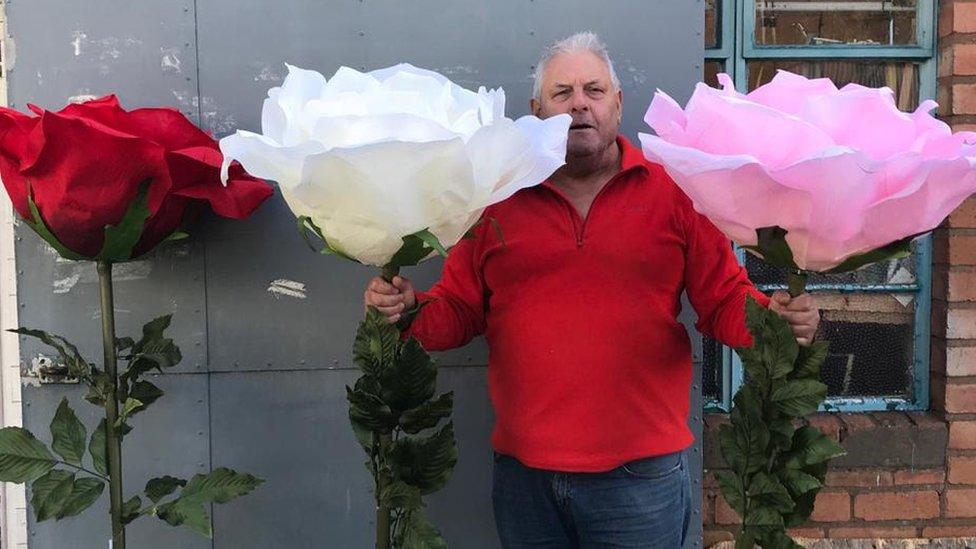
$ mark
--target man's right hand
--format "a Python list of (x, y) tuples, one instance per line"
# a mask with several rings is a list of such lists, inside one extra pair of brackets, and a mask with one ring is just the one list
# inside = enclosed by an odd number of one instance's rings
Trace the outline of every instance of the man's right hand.
[(392, 323), (399, 321), (403, 312), (413, 309), (416, 304), (415, 292), (410, 281), (403, 277), (397, 276), (393, 278), (392, 284), (380, 277), (374, 277), (368, 284), (364, 295), (365, 307), (374, 307)]

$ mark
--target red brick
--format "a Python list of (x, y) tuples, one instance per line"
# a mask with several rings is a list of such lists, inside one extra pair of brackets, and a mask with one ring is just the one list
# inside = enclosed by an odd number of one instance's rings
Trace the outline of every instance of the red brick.
[(969, 537), (976, 536), (976, 520), (972, 524), (933, 526), (924, 527), (922, 533), (922, 538), (941, 538), (964, 537)]
[(874, 521), (879, 520), (901, 520), (935, 518), (940, 515), (940, 508), (939, 493), (929, 490), (926, 491), (862, 493), (856, 496), (854, 506), (855, 517), (862, 519)]
[(894, 483), (899, 486), (908, 485), (944, 484), (945, 480), (945, 470), (898, 470), (894, 472)]
[(952, 56), (952, 70), (954, 75), (972, 75), (976, 74), (976, 44), (956, 44), (952, 46), (953, 51)]
[(945, 411), (951, 413), (976, 413), (976, 384), (972, 384), (954, 383), (950, 381), (945, 385)]
[(976, 339), (976, 309), (962, 309), (954, 307), (950, 307), (947, 313), (946, 339)]
[(702, 499), (702, 523), (705, 525), (709, 525), (714, 523), (714, 507), (715, 493), (705, 492)]
[(949, 447), (953, 449), (976, 449), (976, 421), (954, 421), (949, 423)]
[(741, 521), (736, 512), (728, 505), (723, 496), (719, 495), (715, 498), (714, 508), (715, 506), (715, 522), (718, 524), (739, 524)]
[(963, 484), (976, 485), (976, 456), (949, 456), (949, 466), (948, 479), (951, 484)]
[(839, 471), (830, 470), (826, 476), (826, 486), (873, 487), (891, 486), (893, 482), (892, 472), (882, 470), (860, 469), (855, 470)]
[[(967, 199), (951, 213), (948, 219), (948, 226), (955, 228), (976, 228), (976, 197)], [(955, 131), (967, 131), (958, 128), (954, 127)], [(963, 126), (962, 123), (956, 126)]]
[[(946, 376), (976, 376), (976, 347), (948, 347), (946, 350)], [(974, 276), (973, 283), (975, 289), (976, 287), (976, 276)]]
[(841, 414), (839, 417), (844, 424), (846, 430), (849, 434), (853, 432), (868, 429), (873, 429), (877, 427), (876, 423), (872, 420), (868, 414), (858, 413), (850, 413), (846, 414)]
[(976, 301), (976, 272), (970, 268), (962, 267), (967, 270), (960, 270), (952, 269), (947, 274), (947, 299), (951, 302), (963, 302)]
[(836, 441), (840, 441), (840, 432), (843, 426), (836, 414), (826, 413), (819, 413), (809, 416), (807, 419), (810, 425), (816, 428), (826, 435)]
[[(953, 265), (972, 265), (976, 264), (976, 236), (970, 235), (950, 235), (948, 238), (948, 253), (947, 262)], [(976, 94), (970, 93), (970, 100), (976, 105)], [(954, 95), (953, 100), (955, 104), (956, 98)], [(975, 90), (976, 85), (971, 85)]]
[(921, 430), (935, 429), (940, 430), (947, 427), (947, 423), (945, 420), (930, 412), (908, 412), (907, 414), (911, 421)]
[(851, 496), (846, 492), (831, 492), (823, 491), (817, 495), (813, 512), (810, 519), (817, 522), (839, 522), (851, 520)]
[(951, 89), (952, 103), (952, 114), (976, 114), (976, 85), (972, 84), (953, 84)]
[(863, 539), (888, 538), (914, 538), (917, 534), (916, 528), (912, 527), (893, 527), (872, 526), (868, 527), (844, 527), (830, 528), (827, 533), (828, 538)]
[[(944, 119), (952, 115), (951, 87), (947, 84), (942, 84), (938, 86), (936, 100), (938, 107), (936, 114), (940, 117)], [(939, 63), (940, 67), (947, 66), (940, 61)]]
[(946, 491), (946, 517), (953, 518), (976, 518), (976, 488), (971, 488), (967, 489), (961, 488), (951, 488)]
[(976, 32), (976, 4), (968, 2), (954, 2), (952, 17), (952, 31), (959, 33), (967, 33)]

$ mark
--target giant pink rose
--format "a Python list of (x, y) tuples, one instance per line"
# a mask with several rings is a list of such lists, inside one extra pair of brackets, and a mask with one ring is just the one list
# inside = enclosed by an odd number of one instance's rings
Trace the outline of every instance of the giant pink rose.
[(794, 265), (798, 269), (824, 272), (850, 270), (882, 257), (866, 253), (879, 249), (904, 252), (911, 238), (935, 228), (968, 196), (976, 191), (976, 132), (952, 133), (949, 127), (928, 113), (938, 105), (926, 100), (912, 113), (899, 112), (891, 90), (851, 84), (839, 89), (828, 79), (810, 79), (781, 70), (770, 82), (745, 95), (736, 92), (729, 76), (720, 74), (721, 90), (699, 83), (684, 110), (664, 92), (657, 91), (644, 119), (658, 135), (640, 134), (645, 157), (662, 164), (699, 211), (735, 242), (765, 254), (772, 263), (783, 265), (782, 253), (770, 258), (776, 246), (756, 239), (775, 227), (784, 229)]

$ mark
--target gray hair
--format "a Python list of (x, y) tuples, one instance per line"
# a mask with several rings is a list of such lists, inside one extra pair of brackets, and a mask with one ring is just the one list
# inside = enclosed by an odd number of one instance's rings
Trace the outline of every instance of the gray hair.
[(597, 34), (591, 31), (582, 31), (553, 43), (546, 48), (535, 68), (533, 76), (533, 99), (541, 99), (542, 76), (549, 61), (558, 55), (566, 53), (589, 52), (595, 54), (603, 60), (608, 68), (613, 86), (618, 90), (620, 89), (620, 81), (616, 73), (606, 45)]

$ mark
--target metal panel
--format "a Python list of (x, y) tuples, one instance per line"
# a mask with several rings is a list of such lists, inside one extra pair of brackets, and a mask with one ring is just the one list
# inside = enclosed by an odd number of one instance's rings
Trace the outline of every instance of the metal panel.
[[(213, 416), (213, 461), (265, 477), (269, 481), (254, 494), (231, 505), (214, 508), (215, 537), (221, 546), (243, 549), (270, 547), (308, 548), (333, 547), (368, 547), (372, 543), (374, 508), (371, 478), (363, 465), (367, 457), (353, 438), (348, 422), (344, 386), (353, 384), (359, 372), (301, 371), (212, 374), (211, 404)], [(439, 382), (440, 391), (454, 390), (456, 402), (453, 418), (459, 442), (460, 458), (448, 487), (429, 499), (428, 511), (452, 547), (476, 548), (497, 546), (490, 510), (490, 450), (488, 439), (492, 417), (485, 387), (484, 367), (440, 369)]]
[[(210, 470), (210, 440), (207, 393), (208, 377), (203, 374), (154, 376), (149, 379), (166, 393), (147, 410), (130, 421), (134, 429), (124, 440), (123, 496), (125, 500), (141, 491), (148, 479), (168, 474), (184, 478)], [(58, 521), (34, 522), (32, 511), (28, 521), (30, 549), (105, 548), (111, 532), (108, 511), (108, 486), (100, 499), (82, 515)], [(49, 423), (62, 397), (66, 396), (90, 435), (102, 417), (97, 408), (82, 399), (86, 389), (79, 385), (45, 386), (24, 388), (25, 426), (46, 443), (50, 443)], [(153, 517), (141, 517), (127, 529), (127, 541), (134, 547), (203, 549), (212, 547), (210, 541), (182, 528), (174, 528)], [(84, 463), (90, 466), (90, 456), (85, 456)]]

